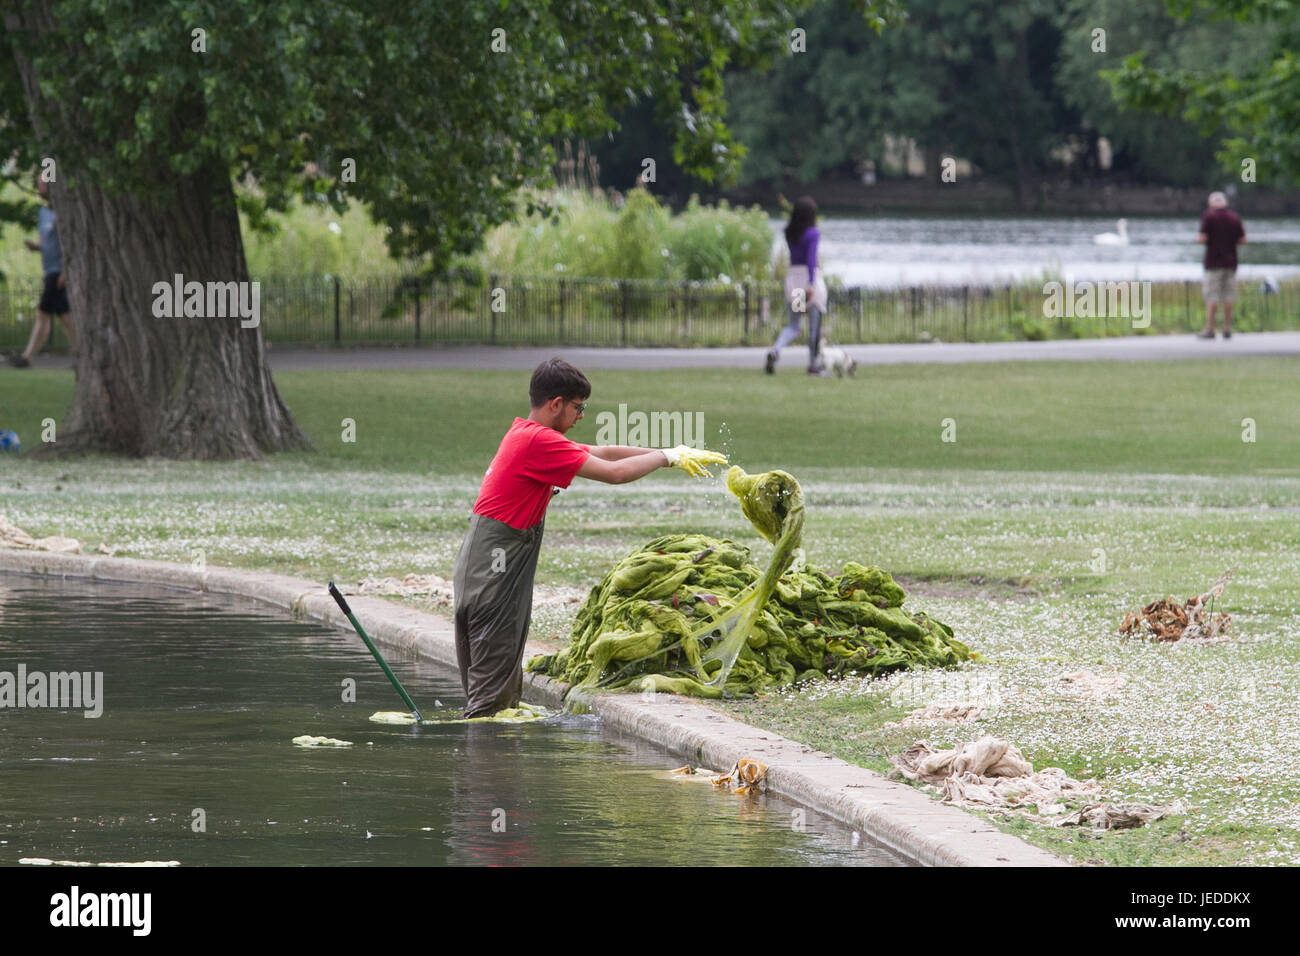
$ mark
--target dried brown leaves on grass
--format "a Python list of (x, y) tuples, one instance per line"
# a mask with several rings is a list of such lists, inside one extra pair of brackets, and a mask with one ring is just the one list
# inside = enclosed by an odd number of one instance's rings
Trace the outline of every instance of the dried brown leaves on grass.
[(1213, 611), (1214, 602), (1220, 597), (1224, 588), (1235, 572), (1235, 568), (1224, 573), (1207, 592), (1196, 595), (1181, 603), (1171, 596), (1154, 601), (1137, 611), (1127, 614), (1119, 629), (1120, 635), (1149, 637), (1157, 641), (1177, 641), (1183, 639), (1215, 639), (1226, 632), (1232, 619), (1230, 614)]

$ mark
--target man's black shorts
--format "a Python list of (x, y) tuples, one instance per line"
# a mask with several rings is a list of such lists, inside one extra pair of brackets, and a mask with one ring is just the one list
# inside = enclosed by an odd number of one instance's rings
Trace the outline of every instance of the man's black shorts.
[(38, 305), (39, 310), (51, 315), (63, 315), (68, 313), (70, 309), (65, 289), (59, 288), (58, 283), (61, 273), (47, 273), (45, 276), (44, 289)]

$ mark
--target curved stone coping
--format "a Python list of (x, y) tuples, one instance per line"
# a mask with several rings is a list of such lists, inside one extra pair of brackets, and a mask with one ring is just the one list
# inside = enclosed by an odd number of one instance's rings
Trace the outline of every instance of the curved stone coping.
[[(663, 747), (700, 766), (726, 771), (740, 758), (754, 758), (768, 765), (767, 789), (847, 824), (921, 864), (971, 866), (1061, 866), (1067, 862), (1001, 831), (970, 813), (938, 802), (917, 789), (770, 732), (749, 726), (703, 703), (673, 695), (603, 694), (594, 699), (591, 710), (607, 724)], [(293, 614), (350, 630), (351, 626), (321, 583), (267, 572), (210, 567), (202, 571), (183, 563), (0, 549), (0, 572), (135, 583), (241, 596), (279, 607)], [(404, 649), (455, 669), (454, 630), (448, 619), (374, 597), (347, 596), (350, 605), (375, 643)], [(541, 675), (525, 674), (526, 697), (549, 706), (558, 706), (565, 685)], [(528, 655), (552, 649), (529, 642)]]

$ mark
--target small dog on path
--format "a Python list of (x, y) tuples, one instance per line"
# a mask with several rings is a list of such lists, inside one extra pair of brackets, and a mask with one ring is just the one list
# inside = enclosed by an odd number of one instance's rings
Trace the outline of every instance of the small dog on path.
[(846, 354), (842, 348), (831, 345), (823, 338), (821, 342), (820, 355), (823, 367), (831, 369), (837, 377), (853, 376), (858, 363)]

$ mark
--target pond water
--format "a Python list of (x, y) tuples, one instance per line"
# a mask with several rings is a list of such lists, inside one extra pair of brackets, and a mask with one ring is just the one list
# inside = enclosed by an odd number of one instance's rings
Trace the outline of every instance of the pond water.
[[(1194, 242), (1200, 217), (1127, 217), (1128, 246), (1095, 245), (1093, 235), (1117, 232), (1117, 219), (1028, 217), (951, 218), (883, 217), (818, 217), (822, 238), (818, 254), (830, 275), (839, 275), (847, 286), (892, 287), (912, 285), (993, 285), (1040, 278), (1046, 273), (1064, 280), (1103, 280), (1200, 281), (1204, 247)], [(1244, 279), (1283, 278), (1300, 274), (1300, 218), (1255, 219), (1243, 216), (1248, 242), (1240, 251), (1239, 277)], [(771, 219), (775, 252), (783, 252), (785, 220)]]
[[(140, 586), (76, 583), (0, 574), (0, 676), (60, 672), (102, 673), (102, 692), (91, 708), (61, 709), (0, 706), (0, 865), (35, 858), (100, 862), (177, 861), (183, 865), (701, 864), (718, 865), (906, 865), (906, 861), (835, 821), (773, 796), (741, 798), (669, 773), (683, 759), (605, 728), (593, 717), (563, 716), (525, 724), (454, 724), (418, 728), (374, 724), (367, 719), (375, 711), (402, 709), (400, 701), (356, 634), (290, 618), (253, 601)], [(385, 652), (399, 677), (426, 715), (448, 715), (464, 706), (457, 677), (432, 664)], [(352, 748), (304, 749), (290, 742), (304, 733), (352, 741)], [(355, 703), (343, 700), (348, 680), (355, 681)]]

